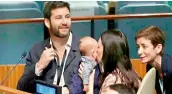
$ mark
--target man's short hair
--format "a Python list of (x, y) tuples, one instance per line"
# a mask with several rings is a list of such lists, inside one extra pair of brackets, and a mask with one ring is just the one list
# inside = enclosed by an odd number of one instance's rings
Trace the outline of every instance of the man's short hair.
[(67, 7), (70, 12), (70, 4), (68, 2), (60, 1), (47, 1), (49, 2), (45, 2), (43, 10), (44, 18), (45, 18), (49, 19), (51, 16), (51, 12), (53, 9), (60, 8)]

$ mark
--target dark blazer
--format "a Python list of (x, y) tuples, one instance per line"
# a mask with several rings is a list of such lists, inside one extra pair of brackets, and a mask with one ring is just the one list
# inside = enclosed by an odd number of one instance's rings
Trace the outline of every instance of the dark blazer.
[[(39, 60), (42, 53), (49, 44), (50, 40), (51, 39), (46, 39), (46, 40), (41, 42), (37, 44), (32, 48), (28, 54), (28, 57), (26, 59), (26, 63), (25, 67), (24, 72), (18, 83), (17, 88), (17, 89), (28, 92), (34, 93), (35, 91), (35, 80), (42, 80), (52, 84), (53, 83), (56, 71), (56, 62), (54, 60), (49, 63), (49, 65), (43, 70), (43, 74), (42, 75), (38, 77), (35, 73), (35, 65)], [(67, 86), (71, 83), (71, 80), (74, 73), (74, 68), (79, 66), (78, 65), (81, 57), (79, 50), (79, 47), (78, 42), (79, 44), (79, 39), (75, 36), (73, 34), (72, 41), (71, 49), (70, 51), (67, 58), (65, 67), (64, 72), (64, 79)]]
[[(165, 94), (172, 94), (172, 57), (166, 54), (162, 56), (162, 62), (161, 67), (163, 75), (163, 86), (164, 90), (163, 91), (167, 93)], [(159, 82), (159, 77), (160, 77), (158, 72), (156, 72), (156, 85), (155, 86), (157, 94), (162, 94)], [(151, 69), (152, 66), (151, 65), (147, 65), (147, 72), (150, 68)]]

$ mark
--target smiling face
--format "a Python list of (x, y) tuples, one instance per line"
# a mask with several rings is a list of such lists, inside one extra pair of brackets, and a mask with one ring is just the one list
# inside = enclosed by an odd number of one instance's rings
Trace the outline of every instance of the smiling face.
[(138, 54), (143, 64), (144, 63), (152, 63), (156, 61), (157, 62), (155, 59), (157, 59), (156, 57), (160, 56), (160, 58), (163, 54), (164, 47), (165, 41), (165, 39), (164, 32), (157, 27), (155, 26), (151, 26), (144, 28), (137, 32), (136, 37), (135, 35), (135, 40), (137, 44), (138, 50)]
[(49, 30), (51, 36), (54, 36), (62, 38), (64, 37), (68, 37), (70, 32), (71, 26), (71, 21), (70, 12), (68, 8), (66, 7), (62, 7), (60, 8), (56, 8), (51, 10), (51, 15), (50, 19), (45, 18), (45, 23), (47, 27)]
[(143, 37), (141, 37), (136, 40), (136, 41), (138, 49), (138, 54), (140, 58), (142, 63), (152, 63), (159, 54), (161, 52), (162, 48), (161, 46), (163, 45), (156, 45), (158, 46), (154, 47), (150, 40)]

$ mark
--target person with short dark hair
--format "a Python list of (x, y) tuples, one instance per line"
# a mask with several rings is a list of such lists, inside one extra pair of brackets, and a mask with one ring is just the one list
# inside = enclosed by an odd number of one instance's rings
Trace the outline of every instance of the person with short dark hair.
[(172, 94), (172, 61), (172, 57), (166, 54), (164, 54), (165, 39), (165, 35), (164, 32), (157, 27), (155, 26), (151, 26), (144, 28), (137, 32), (136, 37), (135, 35), (135, 39), (138, 49), (138, 54), (140, 58), (142, 63), (147, 63), (147, 71), (153, 67), (157, 70), (156, 75), (156, 84), (155, 86), (157, 94)]
[(69, 93), (69, 89), (68, 87), (71, 82), (71, 79), (74, 73), (74, 68), (78, 66), (81, 56), (78, 43), (79, 43), (79, 38), (72, 33), (71, 30), (71, 24), (70, 7), (69, 3), (62, 1), (50, 1), (52, 2), (47, 2), (45, 3), (43, 12), (44, 16), (44, 23), (47, 28), (49, 32), (50, 37), (47, 39), (35, 45), (30, 51), (27, 58), (26, 59), (26, 63), (24, 72), (18, 83), (17, 88), (17, 89), (22, 90), (28, 92), (35, 93), (35, 80), (41, 80), (51, 84), (58, 85), (63, 87), (62, 90), (63, 93)]

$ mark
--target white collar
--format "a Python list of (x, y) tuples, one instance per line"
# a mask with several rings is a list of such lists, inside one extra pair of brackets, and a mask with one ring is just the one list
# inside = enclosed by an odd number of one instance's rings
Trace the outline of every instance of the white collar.
[[(70, 33), (69, 37), (65, 46), (65, 49), (67, 49), (71, 47), (72, 43), (72, 36), (73, 36), (71, 32)], [(52, 41), (50, 37), (50, 43), (52, 46)]]

